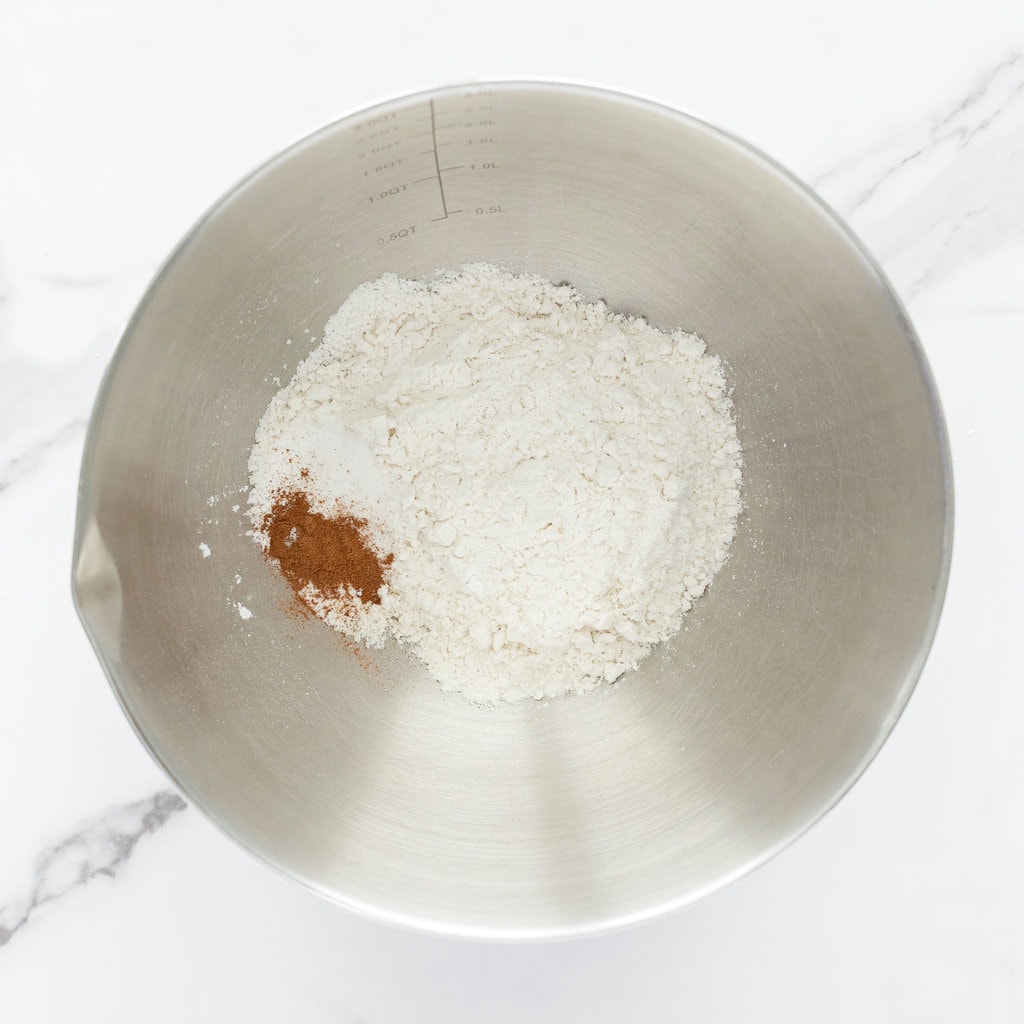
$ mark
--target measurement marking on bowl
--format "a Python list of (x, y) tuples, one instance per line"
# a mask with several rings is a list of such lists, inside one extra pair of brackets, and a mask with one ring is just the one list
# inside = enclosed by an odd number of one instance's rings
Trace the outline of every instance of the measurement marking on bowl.
[[(437, 139), (436, 113), (434, 100), (430, 99), (429, 104), (431, 123), (431, 131), (432, 147), (436, 174), (443, 211), (442, 217), (433, 219), (434, 221), (445, 220), (451, 215), (462, 212), (459, 210), (448, 210), (444, 189), (443, 179), (438, 150), (439, 146)], [(450, 142), (441, 144), (450, 146)]]
[[(417, 194), (416, 185), (430, 186), (436, 183), (439, 214), (429, 222), (438, 225), (467, 210), (477, 216), (505, 213), (508, 207), (495, 196), (474, 188), (469, 199), (459, 203), (460, 186), (478, 174), (498, 171), (502, 162), (491, 154), (500, 140), (494, 135), (474, 134), (494, 131), (499, 126), (486, 91), (453, 98), (452, 105), (431, 100), (423, 105), (376, 118), (359, 126), (364, 148), (358, 153), (363, 177), (370, 187), (365, 200), (375, 207), (387, 205), (398, 211)], [(376, 242), (380, 246), (422, 234), (425, 223), (406, 220), (399, 211), (392, 222), (397, 226), (377, 232)], [(414, 149), (414, 144), (428, 139), (430, 148)]]

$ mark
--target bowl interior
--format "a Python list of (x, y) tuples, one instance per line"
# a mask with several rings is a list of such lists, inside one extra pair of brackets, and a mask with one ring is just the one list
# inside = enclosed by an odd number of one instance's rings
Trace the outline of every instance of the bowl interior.
[[(763, 861), (822, 815), (857, 777), (889, 732), (919, 674), (936, 622), (948, 568), (950, 517), (948, 454), (934, 391), (913, 332), (884, 280), (843, 228), (810, 194), (764, 157), (695, 119), (627, 97), (569, 86), (501, 84), (408, 97), (338, 123), (296, 145), (245, 181), (199, 223), (162, 270), (130, 324), (98, 401), (83, 466), (75, 566), (76, 602), (128, 716), (149, 748), (198, 807), (254, 853), (327, 897), (390, 919), (452, 933), (510, 937), (572, 934), (639, 919), (694, 899)], [(483, 709), (440, 691), (405, 649), (355, 652), (323, 624), (294, 616), (288, 588), (246, 535), (246, 458), (261, 412), (353, 288), (388, 271), (415, 278), (477, 260), (572, 282), (589, 299), (702, 335), (727, 364), (745, 458), (743, 515), (731, 558), (677, 635), (619, 683), (579, 698)]]

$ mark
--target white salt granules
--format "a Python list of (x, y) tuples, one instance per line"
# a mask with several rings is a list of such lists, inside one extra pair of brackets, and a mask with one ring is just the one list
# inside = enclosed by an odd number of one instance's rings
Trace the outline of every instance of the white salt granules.
[(411, 645), (441, 686), (482, 704), (585, 691), (636, 666), (652, 645), (670, 637), (726, 558), (740, 508), (740, 450), (721, 366), (695, 334), (662, 334), (644, 321), (610, 313), (602, 303), (585, 304), (572, 288), (478, 264), (425, 284), (387, 275), (356, 290), (327, 325), (323, 340), (271, 402), (259, 425), (250, 459), (250, 513), (258, 540), (276, 494), (304, 490), (315, 512), (343, 507), (375, 525), (374, 545), (395, 555), (379, 604), (343, 610), (322, 599), (317, 612), (354, 639), (380, 645), (388, 635)]

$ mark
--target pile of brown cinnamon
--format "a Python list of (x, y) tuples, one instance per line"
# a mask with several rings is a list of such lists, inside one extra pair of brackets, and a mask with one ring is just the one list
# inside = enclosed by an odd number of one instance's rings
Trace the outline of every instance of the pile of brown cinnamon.
[(268, 557), (276, 561), (299, 601), (311, 610), (307, 589), (311, 584), (318, 596), (329, 599), (356, 600), (363, 604), (380, 604), (380, 591), (387, 579), (394, 555), (379, 556), (367, 541), (368, 520), (343, 513), (331, 517), (312, 511), (308, 495), (299, 490), (280, 494), (262, 524), (263, 531), (269, 538)]

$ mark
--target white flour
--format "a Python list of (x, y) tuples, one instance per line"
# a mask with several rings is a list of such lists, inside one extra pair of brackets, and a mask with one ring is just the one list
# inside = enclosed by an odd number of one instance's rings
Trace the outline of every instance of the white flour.
[(298, 488), (309, 493), (313, 510), (331, 511), (341, 504), (377, 525), (375, 544), (394, 554), (389, 586), (357, 615), (332, 614), (331, 601), (320, 602), (319, 612), (353, 638), (378, 645), (389, 635), (410, 644), (442, 687), (483, 703), (585, 691), (634, 667), (653, 645), (670, 637), (726, 558), (740, 507), (740, 451), (721, 367), (695, 335), (660, 333), (643, 321), (610, 314), (603, 304), (584, 304), (571, 288), (479, 264), (427, 284), (387, 276), (358, 288), (327, 325), (323, 341), (273, 399), (260, 423), (250, 458), (250, 513), (257, 533), (278, 492)]

